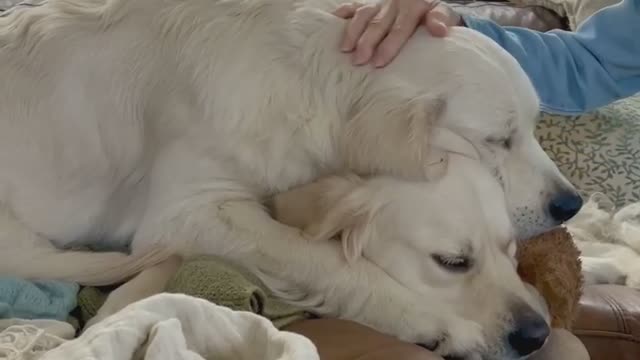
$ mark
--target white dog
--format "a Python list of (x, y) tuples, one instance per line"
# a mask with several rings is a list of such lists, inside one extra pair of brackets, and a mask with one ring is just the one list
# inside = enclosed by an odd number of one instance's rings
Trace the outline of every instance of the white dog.
[[(478, 336), (457, 336), (460, 324), (412, 299), (412, 294), (376, 266), (364, 265), (354, 271), (376, 281), (352, 282), (353, 277), (329, 277), (335, 292), (299, 292), (292, 284), (317, 289), (318, 274), (339, 265), (334, 246), (309, 245), (300, 231), (273, 220), (261, 204), (262, 198), (346, 168), (360, 174), (379, 174), (416, 179), (437, 178), (447, 171), (447, 154), (460, 153), (479, 160), (503, 185), (511, 218), (521, 239), (571, 218), (582, 204), (579, 197), (535, 141), (533, 131), (538, 105), (534, 90), (515, 60), (486, 37), (466, 29), (454, 29), (446, 39), (431, 39), (422, 33), (414, 37), (393, 64), (382, 70), (351, 66), (347, 56), (336, 51), (344, 22), (328, 13), (337, 5), (335, 1), (293, 0), (53, 0), (37, 8), (22, 10), (0, 19), (0, 89), (0, 201), (2, 205), (0, 273), (28, 277), (67, 279), (89, 284), (103, 284), (121, 280), (167, 258), (171, 254), (216, 253), (251, 267), (286, 299), (370, 324), (408, 340), (425, 342), (443, 334), (451, 335), (447, 351), (455, 353), (478, 347)], [(66, 248), (91, 245), (114, 249), (130, 244), (131, 254), (60, 251), (49, 243)], [(394, 303), (380, 318), (380, 307)]]

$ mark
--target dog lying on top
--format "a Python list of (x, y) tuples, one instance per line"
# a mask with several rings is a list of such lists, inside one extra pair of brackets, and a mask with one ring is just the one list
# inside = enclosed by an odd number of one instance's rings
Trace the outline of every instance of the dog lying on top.
[[(223, 256), (251, 269), (280, 297), (323, 313), (359, 321), (413, 342), (440, 343), (438, 353), (465, 354), (472, 350), (518, 352), (499, 337), (518, 329), (544, 329), (536, 310), (513, 274), (514, 289), (503, 289), (510, 275), (489, 275), (508, 264), (507, 239), (530, 237), (571, 218), (581, 206), (581, 199), (536, 142), (533, 131), (539, 107), (534, 89), (516, 61), (489, 39), (468, 29), (455, 28), (446, 39), (432, 39), (424, 32), (417, 33), (393, 64), (383, 69), (351, 66), (348, 56), (337, 51), (345, 22), (330, 14), (340, 1), (322, 0), (54, 0), (37, 7), (17, 10), (0, 20), (0, 166), (0, 274), (98, 284), (116, 283), (138, 273), (155, 279), (153, 266), (173, 255), (211, 254)], [(453, 155), (460, 154), (476, 160), (478, 169), (467, 173), (469, 183), (481, 182), (477, 171), (488, 173), (505, 196), (503, 213), (488, 212), (480, 200), (475, 213), (463, 198), (454, 206), (442, 197), (433, 213), (416, 221), (442, 227), (429, 217), (448, 219), (456, 233), (505, 243), (484, 245), (475, 238), (456, 240), (458, 247), (414, 250), (414, 266), (420, 266), (412, 279), (437, 288), (427, 301), (422, 290), (410, 289), (377, 265), (362, 260), (345, 267), (336, 242), (309, 242), (302, 231), (273, 220), (262, 204), (263, 198), (341, 171), (419, 182), (447, 176)], [(481, 270), (488, 272), (485, 286), (501, 293), (497, 300), (474, 286), (459, 294), (461, 281)], [(132, 253), (73, 251), (73, 247), (90, 246), (105, 248), (129, 247)], [(492, 310), (472, 312), (461, 303), (472, 298)], [(463, 297), (442, 309), (428, 307), (457, 297)], [(351, 255), (357, 252), (362, 243), (354, 242)], [(405, 263), (400, 256), (394, 270)], [(526, 343), (537, 345), (540, 336)]]

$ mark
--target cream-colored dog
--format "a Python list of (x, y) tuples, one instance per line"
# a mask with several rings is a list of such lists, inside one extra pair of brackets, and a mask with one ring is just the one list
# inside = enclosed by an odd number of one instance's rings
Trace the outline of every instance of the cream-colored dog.
[[(457, 316), (429, 309), (421, 299), (381, 269), (366, 262), (332, 277), (329, 270), (342, 264), (338, 246), (330, 242), (310, 243), (299, 230), (274, 221), (262, 205), (262, 198), (346, 169), (363, 175), (376, 174), (416, 180), (436, 179), (447, 172), (447, 155), (457, 153), (478, 160), (503, 186), (510, 220), (521, 239), (572, 217), (582, 202), (536, 142), (533, 133), (538, 104), (533, 87), (514, 59), (484, 36), (467, 29), (454, 29), (446, 39), (433, 39), (422, 33), (416, 34), (393, 64), (383, 69), (356, 68), (337, 49), (344, 22), (330, 14), (338, 2), (326, 0), (52, 0), (39, 7), (18, 10), (0, 20), (0, 194), (0, 273), (26, 277), (66, 279), (88, 284), (109, 284), (144, 270), (174, 254), (214, 253), (249, 266), (281, 297), (323, 312), (361, 321), (410, 341), (427, 342), (446, 335), (446, 352), (459, 353), (484, 346), (481, 327), (471, 328)], [(61, 251), (83, 245), (108, 249), (130, 246), (131, 254)], [(461, 210), (443, 203), (442, 214), (452, 215)], [(371, 281), (354, 281), (363, 275)]]
[[(325, 241), (338, 236), (337, 246), (342, 246), (346, 262), (333, 269), (358, 282), (374, 282), (366, 273), (359, 274), (355, 271), (364, 263), (371, 264), (396, 281), (399, 286), (414, 294), (413, 298), (422, 303), (422, 307), (440, 314), (459, 327), (449, 335), (444, 331), (428, 345), (440, 353), (457, 355), (465, 358), (510, 359), (528, 355), (543, 346), (549, 334), (549, 316), (544, 302), (536, 291), (521, 281), (517, 273), (515, 256), (516, 244), (513, 227), (508, 215), (504, 193), (495, 178), (477, 161), (452, 154), (447, 174), (440, 180), (429, 183), (407, 182), (386, 178), (363, 180), (355, 176), (332, 176), (277, 196), (270, 204), (275, 218), (289, 225), (301, 228), (315, 241)], [(451, 345), (456, 335), (465, 338), (477, 336), (484, 346), (462, 352)], [(397, 306), (391, 297), (386, 306), (380, 306), (379, 319), (386, 318), (386, 308)], [(325, 291), (332, 292), (332, 283), (328, 283)]]

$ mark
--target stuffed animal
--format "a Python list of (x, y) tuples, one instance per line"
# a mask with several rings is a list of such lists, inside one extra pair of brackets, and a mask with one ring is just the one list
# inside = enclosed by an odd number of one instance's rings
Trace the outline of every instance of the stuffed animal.
[(537, 360), (589, 360), (589, 354), (580, 340), (574, 335), (570, 331), (577, 312), (578, 303), (582, 293), (583, 281), (581, 271), (580, 253), (566, 228), (560, 227), (536, 237), (520, 243), (517, 251), (518, 271), (522, 279), (536, 288), (547, 303), (551, 320), (552, 331), (548, 340), (544, 347), (530, 358)]
[(518, 273), (524, 281), (534, 286), (546, 301), (551, 315), (551, 327), (556, 328), (562, 328), (570, 330), (576, 314), (577, 305), (582, 293), (582, 286), (583, 282), (581, 272), (580, 253), (572, 240), (570, 233), (562, 226), (546, 233), (520, 243), (517, 251)]

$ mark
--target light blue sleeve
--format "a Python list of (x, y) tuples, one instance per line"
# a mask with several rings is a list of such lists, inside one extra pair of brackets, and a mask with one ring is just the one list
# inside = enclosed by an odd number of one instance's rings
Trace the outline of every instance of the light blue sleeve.
[(589, 18), (574, 32), (556, 30), (544, 33), (518, 27), (502, 27), (490, 21), (469, 17), (464, 17), (467, 26), (480, 32), (491, 38), (516, 58), (531, 79), (540, 97), (542, 110), (547, 112), (565, 114), (577, 114), (586, 112), (640, 92), (640, 0), (624, 0), (619, 4), (602, 9)]

